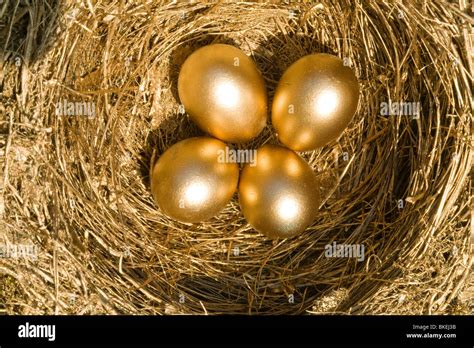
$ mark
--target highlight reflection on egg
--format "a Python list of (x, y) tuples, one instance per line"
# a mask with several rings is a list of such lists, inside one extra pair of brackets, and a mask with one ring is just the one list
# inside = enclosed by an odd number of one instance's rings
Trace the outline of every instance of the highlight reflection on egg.
[(325, 54), (312, 54), (299, 59), (287, 69), (280, 80), (276, 89), (272, 106), (272, 122), (280, 141), (289, 148), (298, 151), (309, 151), (325, 145), (339, 136), (348, 125), (357, 109), (359, 97), (359, 86), (358, 81), (352, 69), (344, 65), (342, 60), (333, 55)]
[(299, 156), (294, 152), (284, 147), (267, 144), (257, 150), (255, 167), (247, 163), (242, 170), (239, 185), (239, 200), (242, 212), (247, 221), (257, 230), (272, 238), (285, 238), (294, 236), (304, 231), (315, 219), (320, 202), (318, 181), (311, 167)]
[(248, 141), (257, 136), (265, 126), (267, 117), (267, 97), (264, 81), (254, 62), (242, 51), (234, 46), (223, 44), (214, 44), (202, 47), (190, 55), (184, 63), (180, 71), (178, 81), (178, 91), (181, 102), (193, 121), (204, 131), (222, 140), (237, 143)]
[(226, 150), (226, 144), (216, 139), (208, 137), (195, 137), (178, 142), (165, 151), (154, 165), (151, 171), (151, 192), (158, 206), (165, 214), (174, 219), (183, 222), (198, 222), (207, 220), (218, 214), (222, 210), (232, 197), (237, 188), (239, 173), (238, 165), (234, 163), (222, 163), (219, 159), (219, 153)]

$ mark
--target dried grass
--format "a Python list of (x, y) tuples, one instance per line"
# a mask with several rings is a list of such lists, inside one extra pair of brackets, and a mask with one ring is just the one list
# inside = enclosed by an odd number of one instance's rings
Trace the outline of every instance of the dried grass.
[[(0, 259), (0, 274), (16, 280), (18, 291), (5, 299), (5, 310), (14, 313), (91, 313), (258, 313), (271, 314), (320, 313), (445, 313), (464, 287), (473, 262), (470, 246), (472, 139), (472, 65), (469, 42), (473, 21), (454, 4), (437, 1), (402, 2), (326, 1), (316, 4), (275, 5), (262, 3), (176, 4), (147, 1), (108, 1), (60, 2), (43, 0), (34, 2), (7, 1), (0, 5), (0, 55), (1, 143), (3, 178), (0, 183), (0, 243), (33, 243), (41, 248), (38, 259)], [(181, 62), (196, 48), (212, 42), (232, 43), (254, 57), (265, 78), (271, 99), (280, 74), (299, 57), (312, 52), (328, 52), (350, 59), (363, 87), (358, 114), (340, 139), (320, 150), (303, 154), (321, 178), (324, 201), (318, 218), (305, 234), (291, 240), (271, 241), (254, 231), (244, 220), (235, 197), (220, 215), (206, 223), (189, 225), (170, 220), (155, 207), (149, 191), (148, 169), (152, 152), (162, 153), (169, 145), (200, 132), (179, 109), (175, 83)], [(366, 261), (325, 258), (324, 246), (333, 242), (366, 245)], [(95, 102), (96, 118), (55, 116), (55, 104), (63, 100)], [(380, 102), (421, 102), (421, 117), (380, 115)], [(243, 147), (254, 147), (276, 140), (270, 124), (259, 137)], [(18, 68), (14, 63), (17, 56), (23, 57)]]

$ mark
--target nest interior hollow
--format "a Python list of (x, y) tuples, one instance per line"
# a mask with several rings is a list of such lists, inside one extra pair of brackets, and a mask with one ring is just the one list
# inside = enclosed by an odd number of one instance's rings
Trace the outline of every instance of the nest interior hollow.
[[(258, 3), (192, 4), (147, 4), (139, 2), (97, 1), (79, 6), (47, 0), (25, 8), (31, 22), (22, 41), (9, 40), (2, 94), (6, 118), (2, 125), (4, 161), (2, 232), (3, 243), (33, 243), (40, 247), (37, 259), (0, 259), (0, 273), (15, 279), (21, 301), (5, 298), (9, 310), (22, 313), (247, 313), (276, 314), (317, 313), (443, 313), (455, 300), (471, 268), (469, 220), (471, 189), (468, 179), (472, 162), (472, 70), (465, 31), (473, 24), (458, 5), (440, 1), (407, 3), (396, 1), (388, 3), (340, 0), (309, 4), (278, 5)], [(254, 59), (265, 80), (271, 102), (278, 79), (289, 65), (306, 54), (321, 52), (336, 54), (355, 70), (361, 85), (359, 108), (352, 122), (339, 139), (318, 150), (302, 154), (320, 178), (323, 202), (318, 217), (305, 233), (289, 240), (270, 241), (252, 229), (241, 215), (236, 195), (220, 215), (203, 224), (180, 224), (158, 211), (150, 195), (148, 171), (153, 152), (158, 155), (180, 140), (203, 133), (181, 112), (177, 92), (177, 78), (181, 64), (196, 48), (212, 43), (228, 43), (240, 48)], [(325, 246), (335, 243), (365, 245), (365, 260), (325, 257)], [(95, 117), (58, 116), (55, 109), (63, 102), (92, 103)], [(382, 104), (404, 103), (420, 106), (418, 115), (382, 115)], [(277, 140), (270, 122), (261, 135), (241, 148), (253, 148)], [(23, 5), (0, 17), (7, 29), (23, 25), (17, 15)], [(17, 55), (23, 58), (20, 66), (15, 65)]]

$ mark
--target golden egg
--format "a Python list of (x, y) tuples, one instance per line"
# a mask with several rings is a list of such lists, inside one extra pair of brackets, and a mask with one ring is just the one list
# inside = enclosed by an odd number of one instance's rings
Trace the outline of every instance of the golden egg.
[(226, 144), (216, 139), (208, 137), (195, 137), (178, 142), (165, 151), (154, 165), (150, 172), (151, 180), (151, 191), (156, 203), (165, 214), (174, 219), (183, 222), (198, 222), (207, 220), (218, 214), (222, 210), (232, 197), (237, 188), (239, 173), (239, 169), (237, 163), (223, 163), (221, 153), (226, 150)]
[(265, 126), (267, 117), (267, 97), (264, 81), (254, 62), (242, 51), (234, 46), (223, 44), (214, 44), (199, 48), (187, 58), (180, 71), (178, 81), (178, 91), (181, 102), (193, 121), (204, 131), (222, 140), (235, 143), (246, 142), (257, 136)]
[(298, 151), (309, 151), (325, 145), (339, 136), (348, 125), (357, 109), (359, 97), (359, 86), (358, 81), (352, 69), (344, 65), (342, 60), (331, 54), (312, 54), (299, 59), (287, 69), (280, 80), (276, 89), (272, 106), (272, 122), (280, 141), (289, 148)]
[(239, 185), (239, 200), (242, 212), (247, 221), (257, 230), (272, 238), (285, 238), (294, 236), (304, 231), (315, 219), (320, 202), (318, 181), (311, 167), (299, 156), (291, 150), (280, 146), (267, 144), (257, 150), (255, 165), (246, 164), (242, 170)]

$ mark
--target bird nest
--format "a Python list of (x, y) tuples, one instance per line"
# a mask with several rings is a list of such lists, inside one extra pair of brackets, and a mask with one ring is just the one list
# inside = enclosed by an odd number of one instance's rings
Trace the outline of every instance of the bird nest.
[[(450, 309), (466, 282), (473, 261), (470, 251), (470, 173), (472, 162), (472, 71), (468, 43), (473, 21), (457, 4), (438, 1), (400, 2), (324, 1), (312, 4), (224, 3), (217, 4), (98, 1), (75, 4), (47, 0), (31, 4), (7, 2), (0, 4), (0, 28), (4, 33), (4, 74), (0, 76), (2, 105), (1, 142), (3, 179), (0, 183), (0, 245), (4, 248), (0, 263), (0, 277), (13, 289), (9, 296), (0, 294), (6, 312), (35, 314), (42, 313), (249, 313), (274, 314), (323, 313), (444, 313)], [(356, 71), (362, 89), (357, 114), (339, 139), (316, 151), (300, 153), (319, 177), (322, 201), (317, 219), (303, 234), (287, 240), (271, 240), (254, 230), (243, 218), (236, 195), (219, 215), (204, 223), (182, 224), (167, 217), (156, 207), (150, 194), (149, 171), (152, 154), (158, 155), (180, 140), (202, 134), (181, 108), (177, 92), (177, 77), (181, 64), (195, 49), (210, 43), (234, 44), (254, 59), (265, 80), (271, 102), (278, 79), (289, 65), (306, 54), (321, 52), (335, 54)], [(270, 123), (255, 140), (237, 147), (250, 149), (278, 141)], [(336, 245), (365, 247), (363, 258), (344, 254), (328, 257), (327, 249)], [(20, 246), (34, 247), (30, 255), (19, 253)]]

